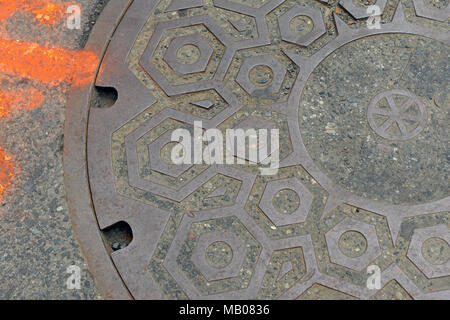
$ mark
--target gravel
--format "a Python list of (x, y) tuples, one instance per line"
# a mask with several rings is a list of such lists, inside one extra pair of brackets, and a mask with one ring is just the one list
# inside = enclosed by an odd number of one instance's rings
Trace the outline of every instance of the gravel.
[[(31, 83), (28, 79), (6, 78), (0, 82), (0, 91), (35, 85), (45, 96), (44, 102), (33, 110), (14, 110), (0, 122), (0, 146), (15, 158), (17, 172), (13, 185), (0, 202), (0, 299), (97, 299), (101, 298), (89, 273), (73, 233), (65, 198), (62, 163), (64, 118), (68, 83), (51, 89), (43, 84)], [(77, 3), (82, 7), (82, 30), (70, 30), (64, 26), (63, 22), (57, 26), (42, 26), (33, 21), (29, 13), (17, 12), (13, 17), (1, 23), (0, 30), (4, 30), (10, 39), (34, 42), (44, 45), (61, 47), (80, 51), (87, 41), (89, 32), (107, 0), (71, 0), (70, 4)], [(66, 283), (68, 277), (67, 268), (73, 264), (81, 269), (81, 290), (68, 290)]]

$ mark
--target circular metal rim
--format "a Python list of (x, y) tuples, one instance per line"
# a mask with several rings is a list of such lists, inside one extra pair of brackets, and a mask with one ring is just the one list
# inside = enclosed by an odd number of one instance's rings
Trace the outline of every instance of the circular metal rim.
[[(87, 158), (86, 142), (87, 138), (87, 123), (90, 97), (95, 81), (94, 79), (88, 86), (71, 89), (66, 112), (66, 119), (77, 119), (77, 121), (65, 122), (65, 142), (64, 159), (64, 174), (70, 213), (74, 230), (97, 286), (107, 299), (133, 299), (109, 255), (107, 250), (103, 243), (99, 225), (93, 207), (90, 191), (86, 158)], [(89, 39), (87, 49), (95, 52), (100, 59), (99, 67), (112, 36), (121, 19), (134, 0), (119, 0), (114, 3), (110, 2), (103, 12)], [(116, 18), (115, 23), (111, 22), (112, 18)], [(345, 36), (340, 40), (345, 43)], [(439, 201), (447, 203), (446, 199)], [(394, 27), (394, 33), (398, 32)], [(359, 34), (360, 37), (366, 36)]]
[(80, 119), (80, 121), (65, 121), (64, 130), (64, 144), (63, 163), (65, 188), (70, 217), (75, 236), (81, 248), (82, 254), (88, 264), (88, 268), (94, 279), (95, 285), (105, 299), (129, 300), (133, 298), (120, 276), (105, 247), (95, 213), (90, 191), (87, 163), (87, 122), (89, 111), (91, 93), (103, 58), (112, 37), (123, 16), (134, 0), (115, 0), (107, 3), (91, 32), (85, 50), (92, 52), (99, 58), (96, 74), (91, 83), (81, 86), (74, 86), (70, 89), (65, 112), (65, 119)]

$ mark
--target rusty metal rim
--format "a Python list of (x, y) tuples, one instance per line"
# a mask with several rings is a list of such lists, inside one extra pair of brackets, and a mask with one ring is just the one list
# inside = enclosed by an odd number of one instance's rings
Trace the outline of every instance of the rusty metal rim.
[[(107, 299), (128, 299), (133, 298), (110, 256), (107, 249), (103, 243), (99, 224), (96, 216), (90, 191), (87, 163), (87, 126), (91, 93), (94, 85), (94, 80), (90, 85), (80, 88), (73, 88), (70, 97), (66, 112), (65, 143), (64, 159), (65, 179), (70, 213), (74, 229), (94, 277), (97, 286)], [(406, 33), (426, 35), (427, 31), (420, 27), (409, 25), (406, 20), (400, 4), (392, 22), (383, 26), (380, 31), (362, 30), (352, 30), (335, 15), (338, 32), (334, 45), (327, 45), (316, 54), (309, 58), (285, 52), (291, 59), (299, 65), (306, 65), (302, 72), (302, 81), (296, 84), (292, 92), (300, 92), (308, 79), (307, 75), (312, 72), (319, 62), (335, 49), (358, 38), (376, 34), (391, 33)], [(123, 15), (134, 0), (119, 0), (110, 2), (102, 14), (95, 29), (91, 35), (87, 49), (96, 52), (102, 60), (109, 46), (109, 42), (120, 22), (125, 23), (127, 19), (122, 20)], [(376, 212), (382, 211), (387, 218), (392, 233), (392, 225), (396, 226), (396, 231), (391, 235), (395, 239), (400, 228), (402, 219), (410, 215), (410, 208), (405, 208), (399, 216), (397, 207), (392, 206), (386, 209), (383, 204), (379, 205), (341, 192), (326, 204), (331, 207), (340, 203), (344, 203)], [(303, 144), (300, 144), (300, 155), (305, 154), (305, 168), (312, 173), (321, 185), (328, 179), (315, 166)], [(290, 128), (294, 128), (291, 137), (297, 137), (296, 140), (302, 141), (301, 134), (298, 130), (297, 117), (298, 108), (292, 107), (289, 112), (295, 113), (288, 120)], [(448, 197), (433, 205), (428, 209), (429, 204), (422, 207), (432, 212), (436, 210), (436, 206), (448, 206)], [(301, 95), (295, 96), (291, 95), (292, 99), (288, 100), (289, 105), (298, 106)], [(296, 160), (299, 154), (293, 153), (283, 166), (297, 164), (288, 162)], [(128, 21), (133, 27), (136, 17), (130, 12), (132, 18)], [(327, 182), (329, 190), (334, 185)], [(430, 32), (427, 36), (431, 36), (435, 33)], [(131, 290), (133, 285), (129, 284)]]
[[(95, 77), (91, 83), (80, 87), (72, 87), (69, 93), (65, 116), (72, 121), (65, 121), (64, 134), (64, 151), (63, 158), (64, 180), (70, 217), (75, 235), (81, 247), (82, 253), (88, 265), (89, 270), (93, 277), (97, 288), (105, 299), (114, 299), (127, 300), (133, 298), (121, 278), (104, 245), (93, 206), (88, 178), (86, 140), (87, 123), (91, 94), (95, 81)], [(107, 4), (96, 23), (90, 35), (85, 49), (95, 53), (99, 58), (99, 67), (110, 42), (111, 38), (120, 22), (133, 0), (114, 0)]]

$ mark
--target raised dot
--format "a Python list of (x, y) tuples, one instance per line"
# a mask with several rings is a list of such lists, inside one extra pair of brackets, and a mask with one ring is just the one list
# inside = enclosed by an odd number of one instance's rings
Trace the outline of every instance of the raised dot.
[(312, 19), (306, 16), (299, 15), (299, 16), (294, 17), (290, 22), (289, 27), (291, 31), (297, 34), (301, 35), (305, 35), (309, 33), (313, 30), (314, 25)]
[(217, 241), (208, 246), (206, 250), (205, 257), (207, 263), (211, 266), (215, 268), (220, 269), (224, 268), (230, 264), (232, 260), (233, 254), (232, 248), (226, 243), (222, 241)]
[(179, 48), (177, 52), (177, 61), (183, 64), (193, 64), (199, 60), (200, 56), (200, 50), (194, 45), (188, 44)]
[(432, 264), (437, 265), (441, 265), (447, 263), (450, 259), (450, 247), (448, 243), (442, 238), (433, 237), (424, 241), (422, 247), (422, 254), (425, 259)]
[(342, 253), (348, 257), (355, 258), (359, 257), (364, 254), (367, 249), (367, 241), (363, 234), (359, 232), (355, 231), (346, 231), (340, 236), (338, 243), (339, 248)]
[(276, 193), (272, 200), (274, 208), (281, 214), (287, 214), (287, 215), (291, 214), (299, 208), (300, 203), (300, 199), (298, 195), (294, 190), (290, 189), (283, 189)]
[(260, 65), (253, 67), (250, 71), (249, 77), (251, 82), (256, 85), (259, 86), (265, 86), (269, 85), (272, 81), (273, 77), (273, 71), (267, 66), (263, 65)]

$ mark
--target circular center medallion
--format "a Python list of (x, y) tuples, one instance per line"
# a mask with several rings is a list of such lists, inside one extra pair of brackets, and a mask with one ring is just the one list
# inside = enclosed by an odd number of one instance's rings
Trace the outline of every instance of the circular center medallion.
[(448, 45), (422, 36), (399, 34), (377, 35), (354, 41), (338, 49), (319, 64), (306, 83), (300, 105), (299, 117), (300, 129), (305, 146), (315, 162), (329, 178), (345, 189), (361, 197), (393, 204), (410, 204), (431, 202), (448, 196), (450, 188), (449, 111), (449, 104), (436, 105), (435, 98), (448, 90), (448, 80), (444, 80), (450, 72), (448, 61)]
[(232, 257), (233, 255), (231, 247), (226, 243), (222, 241), (216, 241), (209, 246), (206, 250), (206, 260), (208, 264), (216, 268), (220, 269), (224, 268), (231, 263)]

